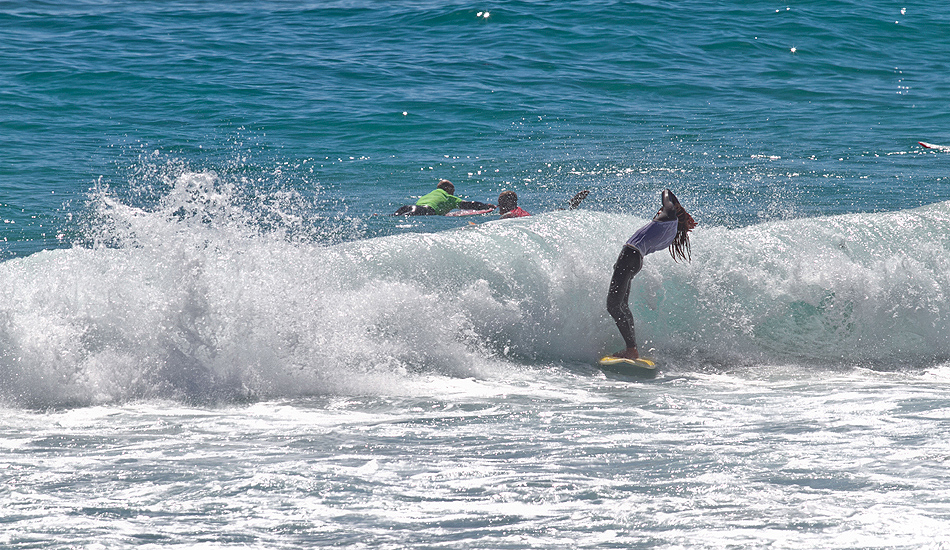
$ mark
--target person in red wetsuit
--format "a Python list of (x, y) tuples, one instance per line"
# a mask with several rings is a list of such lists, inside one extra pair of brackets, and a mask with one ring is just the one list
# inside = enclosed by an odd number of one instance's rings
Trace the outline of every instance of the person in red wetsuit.
[(531, 214), (519, 207), (517, 203), (518, 199), (517, 194), (513, 191), (503, 191), (498, 198), (498, 204), (500, 219), (505, 219), (530, 216)]
[(650, 222), (634, 233), (625, 244), (615, 264), (607, 299), (607, 310), (614, 319), (627, 347), (612, 356), (621, 358), (638, 359), (639, 355), (636, 343), (633, 318), (628, 303), (631, 280), (642, 268), (643, 257), (648, 254), (668, 247), (674, 260), (681, 259), (690, 260), (690, 246), (688, 233), (697, 224), (681, 205), (675, 195), (668, 189), (662, 192), (662, 207)]
[[(498, 204), (500, 219), (505, 219), (530, 216), (531, 214), (518, 206), (518, 199), (517, 194), (513, 191), (504, 191), (499, 195)], [(569, 202), (569, 206), (567, 209), (572, 210), (576, 209), (580, 204), (589, 194), (589, 190), (582, 190), (575, 195)], [(564, 210), (563, 208), (558, 210)]]

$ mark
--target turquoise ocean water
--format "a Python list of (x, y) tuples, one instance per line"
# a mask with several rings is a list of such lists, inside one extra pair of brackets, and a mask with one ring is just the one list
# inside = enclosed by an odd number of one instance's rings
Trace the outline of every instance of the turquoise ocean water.
[[(917, 144), (950, 145), (950, 12), (939, 5), (884, 2), (352, 2), (0, 2), (0, 545), (9, 548), (950, 548), (950, 151)], [(631, 301), (642, 349), (660, 360), (658, 379), (645, 381), (603, 374), (590, 363), (623, 345), (604, 307), (611, 267), (625, 239), (656, 212), (663, 188), (673, 189), (698, 222), (689, 264), (652, 254), (634, 281)], [(532, 218), (394, 218), (387, 215), (432, 189), (440, 179), (452, 180), (460, 197), (495, 203), (501, 190), (515, 190)], [(582, 188), (591, 191), (579, 210), (560, 210)]]

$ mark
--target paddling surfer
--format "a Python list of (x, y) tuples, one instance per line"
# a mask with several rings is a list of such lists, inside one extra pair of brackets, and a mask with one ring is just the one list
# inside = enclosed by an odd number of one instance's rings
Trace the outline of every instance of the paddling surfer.
[(530, 216), (530, 213), (529, 213), (518, 206), (518, 199), (517, 195), (514, 191), (506, 190), (501, 193), (498, 198), (498, 204), (500, 219), (505, 219)]
[[(518, 205), (518, 199), (517, 195), (514, 191), (506, 190), (499, 195), (498, 204), (500, 219), (506, 219), (531, 216), (532, 215)], [(584, 199), (589, 194), (589, 190), (584, 190), (574, 195), (570, 201), (568, 209), (572, 210), (577, 208)]]
[(454, 196), (454, 186), (449, 180), (441, 180), (435, 190), (419, 198), (415, 205), (404, 205), (391, 215), (393, 216), (404, 215), (410, 216), (417, 215), (444, 215), (456, 208), (475, 210), (493, 210), (497, 207), (493, 204), (474, 201), (467, 201), (458, 197)]

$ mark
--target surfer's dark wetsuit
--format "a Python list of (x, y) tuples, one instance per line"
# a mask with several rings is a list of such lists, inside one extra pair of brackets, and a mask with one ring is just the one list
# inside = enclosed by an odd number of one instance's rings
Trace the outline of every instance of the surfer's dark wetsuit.
[(625, 244), (615, 264), (607, 299), (607, 311), (613, 317), (626, 345), (628, 351), (637, 349), (633, 317), (628, 304), (631, 280), (641, 270), (644, 255), (663, 249), (671, 245), (677, 233), (678, 221), (676, 214), (677, 198), (667, 189), (663, 194), (663, 205), (651, 222), (640, 228)]
[(392, 214), (393, 216), (408, 215), (440, 215), (432, 207), (425, 205), (404, 205)]
[(632, 278), (641, 270), (643, 255), (635, 248), (625, 245), (622, 250), (614, 266), (614, 270), (607, 297), (607, 311), (613, 318), (625, 342), (627, 348), (636, 348), (634, 321), (628, 304), (630, 287)]

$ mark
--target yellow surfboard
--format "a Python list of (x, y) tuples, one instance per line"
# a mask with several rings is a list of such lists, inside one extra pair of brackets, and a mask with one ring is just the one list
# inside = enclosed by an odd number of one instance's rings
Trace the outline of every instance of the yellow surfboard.
[(656, 377), (656, 365), (654, 360), (645, 358), (640, 358), (634, 360), (609, 356), (605, 356), (600, 359), (597, 364), (603, 370), (623, 375), (650, 378)]

